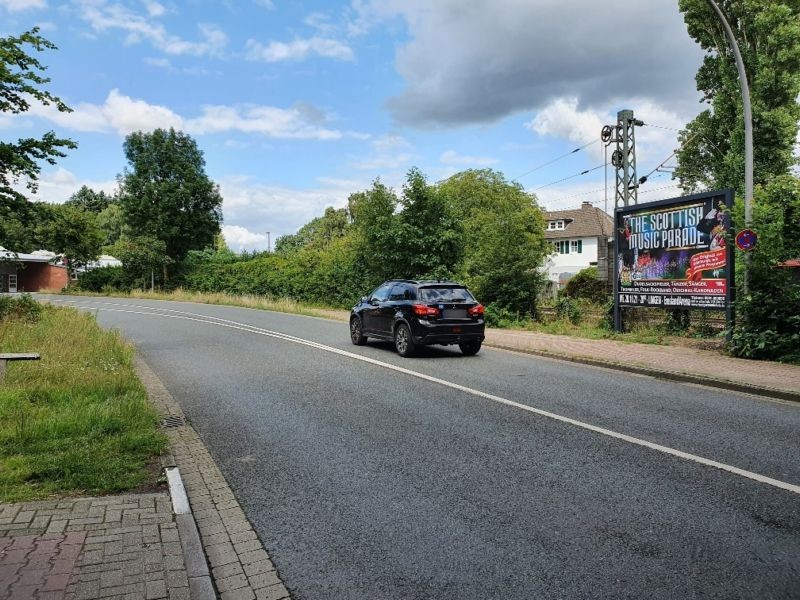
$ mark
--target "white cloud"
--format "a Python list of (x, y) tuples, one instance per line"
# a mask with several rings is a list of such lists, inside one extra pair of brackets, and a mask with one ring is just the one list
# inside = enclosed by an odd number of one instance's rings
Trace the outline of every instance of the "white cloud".
[(164, 26), (153, 19), (164, 14), (164, 7), (156, 2), (147, 2), (148, 17), (141, 15), (120, 4), (110, 4), (103, 0), (78, 0), (82, 18), (90, 24), (94, 31), (101, 32), (112, 30), (120, 30), (127, 33), (125, 44), (136, 44), (147, 39), (153, 46), (166, 53), (176, 55), (210, 56), (220, 55), (227, 44), (227, 35), (214, 24), (199, 24), (201, 41), (191, 42), (169, 33)]
[(300, 103), (291, 108), (251, 105), (234, 106), (216, 105), (203, 107), (201, 116), (193, 118), (182, 117), (167, 107), (153, 104), (126, 96), (115, 89), (110, 92), (103, 105), (80, 103), (73, 106), (73, 113), (60, 113), (52, 106), (44, 106), (34, 103), (27, 114), (47, 119), (63, 127), (79, 131), (96, 132), (113, 132), (123, 136), (135, 131), (151, 131), (155, 129), (172, 127), (197, 135), (225, 132), (238, 132), (261, 135), (272, 138), (295, 139), (337, 140), (345, 136), (359, 137), (356, 132), (343, 132), (325, 127), (319, 120), (325, 120), (325, 114), (315, 110), (309, 105)]
[(46, 8), (47, 4), (46, 0), (0, 0), (0, 6), (11, 12), (16, 12), (28, 10), (38, 10)]
[(153, 0), (145, 0), (144, 3), (147, 10), (149, 16), (153, 17), (157, 17), (161, 16), (165, 14), (166, 10), (164, 6), (158, 2)]
[(221, 229), (227, 245), (232, 250), (236, 251), (261, 249), (265, 249), (268, 238), (265, 234), (255, 233), (242, 226), (230, 225), (223, 225)]
[[(601, 130), (604, 125), (615, 125), (617, 121), (616, 110), (608, 106), (597, 109), (580, 109), (577, 98), (558, 98), (545, 107), (530, 121), (524, 126), (539, 135), (566, 139), (580, 146), (599, 139)], [(667, 157), (677, 146), (677, 130), (685, 126), (685, 120), (676, 113), (647, 99), (632, 98), (624, 101), (616, 100), (615, 105), (632, 109), (636, 118), (645, 122), (645, 126), (636, 128), (637, 161), (640, 171), (646, 166), (645, 173)], [(586, 149), (595, 160), (603, 160), (604, 156), (602, 143), (597, 143)], [(609, 150), (609, 155), (613, 149), (613, 145)], [(650, 167), (652, 161), (658, 161)]]
[(316, 187), (309, 189), (299, 189), (282, 186), (254, 183), (249, 177), (239, 176), (229, 176), (219, 180), (220, 188), (223, 199), (223, 209), (226, 225), (244, 227), (251, 231), (262, 232), (269, 231), (273, 245), (278, 236), (295, 233), (302, 225), (321, 215), (328, 206), (339, 208), (346, 206), (347, 199), (351, 193), (367, 188), (371, 184), (367, 181), (328, 179), (318, 178)]
[(115, 132), (120, 135), (126, 135), (135, 131), (149, 131), (159, 128), (183, 128), (184, 120), (178, 115), (166, 107), (152, 104), (123, 95), (116, 89), (112, 89), (107, 97), (105, 103), (101, 105), (82, 103), (74, 105), (72, 113), (58, 112), (52, 105), (46, 106), (32, 104), (29, 114), (45, 118), (63, 127), (79, 131), (96, 132)]
[(275, 6), (272, 0), (254, 0), (254, 3), (259, 6), (260, 6), (269, 10), (274, 10)]
[(383, 171), (390, 169), (408, 168), (417, 156), (412, 152), (413, 146), (408, 140), (401, 136), (394, 134), (386, 134), (372, 141), (371, 145), (373, 150), (370, 155), (353, 163), (354, 167), (361, 170), (376, 171)]
[(250, 38), (246, 43), (247, 51), (246, 58), (252, 61), (277, 62), (291, 60), (302, 60), (311, 54), (340, 60), (353, 60), (353, 53), (351, 48), (345, 44), (333, 39), (317, 37), (305, 39), (296, 39), (288, 43), (272, 41), (265, 45)]
[(268, 106), (246, 106), (242, 107), (222, 106), (205, 106), (201, 117), (186, 120), (186, 130), (191, 133), (202, 134), (230, 131), (239, 131), (245, 133), (258, 133), (271, 138), (332, 140), (340, 139), (343, 135), (340, 131), (329, 129), (307, 121), (302, 109), (294, 108), (285, 109)]
[(38, 191), (35, 195), (21, 185), (16, 186), (19, 191), (34, 201), (42, 201), (50, 203), (62, 204), (84, 185), (96, 191), (102, 191), (112, 195), (118, 187), (116, 180), (96, 181), (81, 179), (70, 171), (62, 167), (57, 167), (52, 170), (46, 170), (40, 173)]
[(440, 156), (440, 162), (450, 165), (488, 166), (497, 163), (497, 160), (489, 157), (483, 157), (462, 155), (453, 150), (447, 150)]

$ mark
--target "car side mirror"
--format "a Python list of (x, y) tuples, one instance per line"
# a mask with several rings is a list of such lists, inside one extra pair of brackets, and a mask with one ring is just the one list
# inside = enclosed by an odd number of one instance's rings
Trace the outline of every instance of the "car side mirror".
[(369, 303), (374, 306), (377, 306), (380, 302), (381, 301), (377, 298), (373, 298), (375, 297), (369, 299)]
[(368, 303), (369, 301), (369, 297), (367, 296), (362, 296), (360, 300), (361, 303)]

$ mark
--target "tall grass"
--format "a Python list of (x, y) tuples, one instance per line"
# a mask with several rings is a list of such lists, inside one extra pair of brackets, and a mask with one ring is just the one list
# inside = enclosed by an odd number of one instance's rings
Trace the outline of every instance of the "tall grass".
[(103, 294), (81, 291), (67, 290), (63, 293), (85, 296), (102, 296), (109, 295), (142, 299), (181, 301), (253, 308), (278, 312), (347, 320), (349, 311), (328, 307), (311, 305), (288, 298), (274, 298), (270, 296), (252, 295), (239, 295), (216, 292), (200, 292), (184, 290), (179, 288), (170, 292), (151, 292), (140, 290), (133, 290), (129, 292), (121, 292), (115, 291)]
[(12, 319), (0, 321), (0, 352), (39, 352), (41, 361), (9, 362), (5, 379), (0, 385), (0, 501), (16, 501), (58, 495), (80, 493), (100, 494), (126, 490), (148, 482), (148, 461), (165, 450), (166, 438), (158, 428), (158, 416), (149, 403), (146, 393), (133, 368), (133, 348), (115, 332), (102, 331), (92, 316), (71, 309), (44, 306), (39, 319), (33, 323)]

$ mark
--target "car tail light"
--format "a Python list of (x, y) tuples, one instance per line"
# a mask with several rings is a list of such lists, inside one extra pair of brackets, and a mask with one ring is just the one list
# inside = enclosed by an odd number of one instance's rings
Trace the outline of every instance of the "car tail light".
[(485, 309), (483, 305), (479, 304), (476, 305), (476, 306), (469, 308), (467, 312), (471, 316), (480, 316), (484, 315)]
[(440, 313), (439, 309), (435, 307), (432, 307), (421, 304), (415, 304), (411, 306), (415, 315), (422, 316), (439, 317)]

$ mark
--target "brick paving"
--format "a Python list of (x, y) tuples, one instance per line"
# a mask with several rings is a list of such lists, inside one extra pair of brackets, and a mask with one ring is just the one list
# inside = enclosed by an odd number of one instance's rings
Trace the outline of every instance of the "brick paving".
[[(167, 429), (175, 462), (180, 470), (204, 549), (214, 584), (222, 600), (287, 600), (290, 595), (262, 543), (253, 529), (221, 472), (198, 435), (190, 425), (184, 424)], [(149, 367), (141, 359), (137, 359), (137, 371), (157, 409), (175, 422), (182, 422), (184, 417), (180, 407)]]
[(7, 504), (0, 504), (0, 600), (85, 600), (98, 598), (155, 600), (159, 599), (182, 600), (190, 597), (182, 549), (169, 495), (165, 492)]

